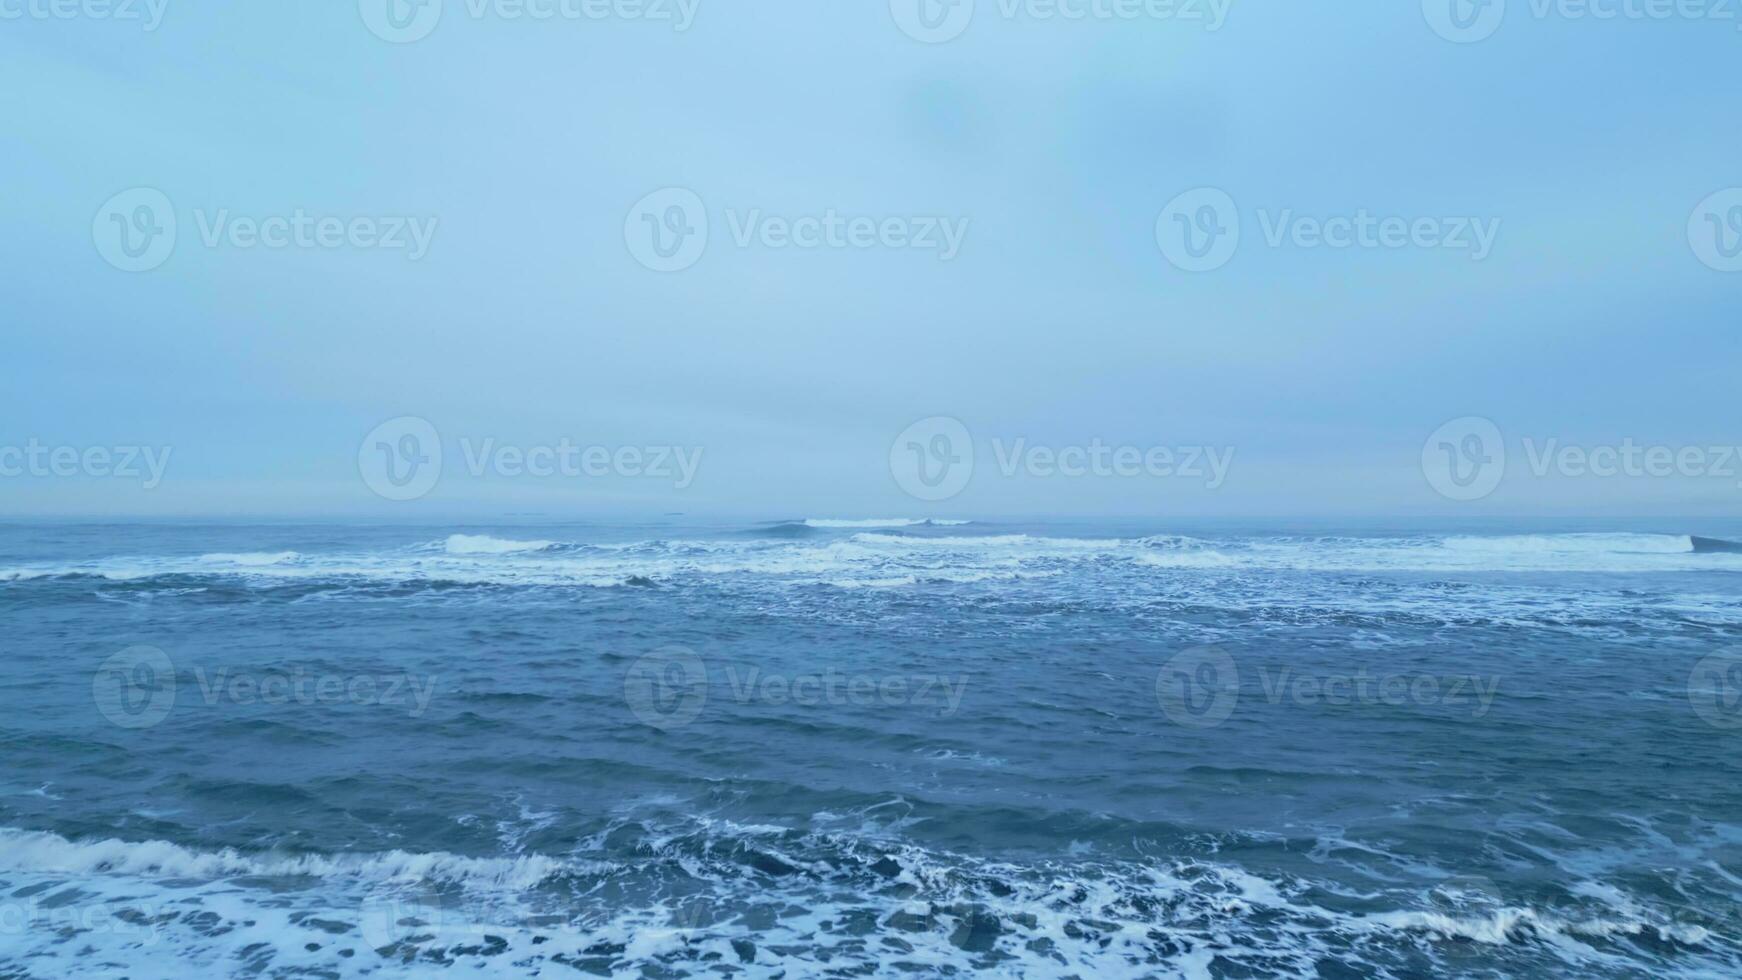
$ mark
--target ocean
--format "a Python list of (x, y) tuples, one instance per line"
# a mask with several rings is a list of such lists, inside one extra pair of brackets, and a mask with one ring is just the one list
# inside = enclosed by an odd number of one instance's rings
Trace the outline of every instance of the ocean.
[(390, 526), (17, 523), (0, 527), (0, 977), (933, 977), (1733, 977), (1742, 974), (1742, 562), (1738, 522), (1238, 523), (1198, 521), (918, 521), (828, 517), (778, 521)]

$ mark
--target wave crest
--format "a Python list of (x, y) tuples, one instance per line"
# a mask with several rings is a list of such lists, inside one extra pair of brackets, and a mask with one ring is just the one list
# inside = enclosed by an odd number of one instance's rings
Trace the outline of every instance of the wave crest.
[(818, 529), (851, 529), (896, 528), (930, 526), (942, 527), (967, 525), (973, 522), (966, 520), (922, 519), (892, 518), (888, 519), (813, 519), (803, 521), (805, 526)]
[(199, 560), (204, 563), (236, 565), (248, 567), (263, 567), (284, 564), (296, 561), (302, 557), (299, 552), (289, 550), (277, 552), (216, 553), (202, 555)]
[(522, 541), (498, 538), (487, 535), (452, 534), (445, 540), (445, 553), (458, 556), (473, 555), (496, 555), (543, 551), (558, 547), (556, 542), (545, 540)]
[(443, 852), (423, 853), (393, 851), (376, 854), (294, 855), (248, 855), (229, 848), (212, 851), (195, 850), (164, 841), (74, 841), (50, 832), (0, 829), (0, 871), (68, 875), (124, 875), (142, 877), (209, 879), (241, 877), (290, 877), (345, 878), (380, 882), (411, 879), (443, 881), (493, 889), (525, 890), (559, 874), (577, 870), (593, 870), (593, 866), (573, 866), (549, 857), (477, 858)]

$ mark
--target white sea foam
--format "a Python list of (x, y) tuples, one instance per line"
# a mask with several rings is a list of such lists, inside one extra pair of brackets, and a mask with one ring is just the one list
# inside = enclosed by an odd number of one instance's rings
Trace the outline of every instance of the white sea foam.
[(298, 855), (247, 855), (232, 849), (194, 850), (163, 841), (132, 842), (119, 840), (74, 841), (52, 833), (0, 828), (0, 871), (68, 875), (125, 875), (134, 877), (212, 879), (242, 877), (291, 877), (344, 878), (379, 882), (411, 878), (444, 881), (498, 889), (525, 890), (559, 873), (599, 869), (596, 861), (575, 866), (547, 857), (481, 858), (442, 853), (385, 852), (376, 854)]
[(857, 529), (880, 528), (898, 528), (922, 526), (961, 526), (971, 524), (966, 520), (922, 519), (891, 518), (887, 519), (813, 519), (803, 521), (806, 526), (819, 529)]
[(1573, 533), (1548, 535), (1451, 536), (1444, 539), (1443, 546), (1452, 551), (1494, 555), (1538, 554), (1583, 555), (1604, 555), (1691, 554), (1694, 550), (1692, 539), (1686, 535), (1622, 533)]
[(1461, 916), (1442, 912), (1414, 911), (1383, 913), (1368, 917), (1367, 922), (1393, 929), (1425, 931), (1443, 938), (1462, 939), (1489, 945), (1499, 945), (1527, 941), (1533, 937), (1552, 939), (1579, 937), (1602, 939), (1618, 936), (1651, 935), (1662, 940), (1697, 946), (1712, 938), (1708, 930), (1694, 925), (1649, 922), (1639, 918), (1579, 918), (1554, 915), (1527, 908), (1503, 908), (1483, 914)]
[[(991, 953), (1010, 975), (1049, 977), (1311, 973), (1332, 960), (1354, 973), (1389, 973), (1381, 965), (1437, 961), (1437, 942), (1470, 941), (1518, 965), (1551, 959), (1590, 967), (1615, 960), (1612, 942), (1643, 934), (1680, 945), (1690, 966), (1734, 967), (1736, 951), (1697, 927), (1667, 925), (1632, 916), (1568, 918), (1518, 907), (1471, 914), (1409, 908), (1358, 916), (1322, 907), (1312, 883), (1211, 862), (1018, 864), (987, 862), (901, 843), (881, 823), (850, 835), (696, 817), (680, 827), (648, 828), (647, 849), (635, 866), (541, 855), (489, 858), (410, 853), (295, 855), (195, 849), (160, 841), (76, 841), (37, 831), (0, 829), (0, 888), (10, 921), (24, 925), (5, 953), (82, 977), (316, 973), (337, 976), (417, 976), (453, 969), (466, 976), (524, 976), (551, 961), (617, 975), (701, 976), (725, 962), (751, 974), (811, 975), (837, 969), (872, 976), (979, 972)], [(674, 875), (688, 883), (682, 898), (656, 890), (639, 901), (596, 891), (600, 882), (641, 874)], [(747, 873), (741, 857), (753, 853), (803, 872), (776, 879)], [(900, 943), (855, 942), (851, 924), (870, 910), (869, 926)], [(783, 911), (753, 924), (740, 916), (771, 901)], [(572, 876), (569, 892), (545, 890), (561, 876)], [(79, 942), (65, 943), (61, 930), (76, 924)], [(879, 895), (893, 884), (905, 897)]]
[(1024, 550), (1037, 553), (1048, 551), (1090, 551), (1113, 552), (1130, 544), (1118, 539), (1096, 539), (1041, 537), (1019, 534), (972, 536), (922, 537), (869, 533), (854, 535), (853, 540), (859, 543), (915, 551), (978, 550)]
[(555, 547), (555, 542), (545, 540), (523, 541), (497, 538), (486, 535), (453, 534), (448, 537), (445, 544), (445, 551), (451, 555), (499, 555), (540, 551)]
[[(1244, 568), (1312, 571), (1393, 572), (1568, 572), (1623, 573), (1742, 569), (1742, 554), (1695, 553), (1689, 536), (1682, 535), (1632, 534), (1555, 534), (1551, 535), (1431, 536), (1380, 538), (1331, 537), (1313, 538), (1287, 537), (1237, 539), (1224, 542), (1202, 542), (1191, 539), (1150, 548), (1140, 560), (1149, 566), (1175, 568)], [(1158, 539), (1143, 539), (1152, 546)]]
[(344, 553), (261, 552), (180, 557), (116, 557), (67, 565), (0, 568), (0, 582), (18, 583), (76, 574), (125, 583), (163, 575), (231, 575), (262, 582), (316, 580), (389, 583), (434, 582), (477, 585), (607, 587), (736, 578), (759, 579), (772, 586), (828, 584), (849, 587), (925, 587), (928, 583), (990, 581), (1047, 577), (1090, 565), (1114, 573), (1239, 571), (1490, 573), (1552, 572), (1617, 573), (1742, 570), (1742, 553), (1695, 552), (1687, 535), (1581, 534), (1482, 536), (1200, 538), (1162, 535), (1125, 539), (1013, 534), (925, 536), (889, 528), (865, 530), (834, 540), (686, 539), (587, 545), (457, 534), (427, 545)]
[(251, 567), (271, 566), (295, 561), (301, 557), (299, 553), (294, 551), (274, 552), (224, 553), (207, 554), (200, 557), (201, 562), (216, 564), (224, 564)]

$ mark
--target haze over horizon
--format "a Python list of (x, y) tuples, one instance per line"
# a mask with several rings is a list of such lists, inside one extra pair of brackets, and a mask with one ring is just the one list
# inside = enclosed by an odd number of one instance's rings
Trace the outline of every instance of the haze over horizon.
[[(779, 516), (1734, 515), (1742, 477), (1715, 475), (1723, 448), (1736, 446), (1737, 274), (1724, 268), (1742, 138), (1733, 116), (1736, 25), (1707, 20), (1576, 19), (1516, 3), (1490, 37), (1454, 44), (1415, 3), (1328, 9), (1198, 4), (1205, 18), (1043, 19), (1024, 6), (981, 2), (957, 37), (924, 44), (897, 4), (662, 7), (692, 21), (511, 17), (501, 5), (448, 3), (426, 37), (384, 38), (363, 6), (218, 9), (169, 3), (158, 24), (23, 17), (0, 24), (0, 170), (9, 360), (0, 394), (0, 448), (75, 448), (73, 473), (1, 457), (0, 516), (289, 515), (395, 520), (530, 513), (586, 517), (668, 513)], [(441, 479), (413, 500), (384, 499), (358, 473), (377, 427), (402, 417), (427, 421), (443, 445)], [(1437, 429), (1465, 418), (1491, 420), (1505, 443), (1505, 474), (1476, 500), (1438, 492), (1422, 458)], [(890, 457), (935, 446), (903, 431), (929, 418), (957, 419), (972, 441), (973, 476), (947, 500), (907, 492)], [(1164, 473), (1060, 475), (1058, 452), (1095, 447), (1233, 452), (1223, 479)], [(139, 214), (135, 188), (159, 193), (175, 222), (173, 250), (135, 273), (104, 238)], [(1602, 476), (1553, 457), (1627, 445), (1706, 454), (1701, 468)], [(1239, 224), (1238, 247), (1203, 272), (1166, 239), (1210, 213)], [(91, 475), (82, 453), (130, 447), (170, 450), (160, 482)], [(612, 452), (605, 474), (527, 475), (524, 458), (566, 443)], [(622, 448), (702, 453), (688, 480), (618, 465)], [(661, 257), (659, 236), (708, 224), (699, 253)], [(1464, 463), (1485, 456), (1460, 430), (1441, 440)], [(1697, 241), (1704, 206), (1720, 238), (1712, 255)], [(317, 242), (321, 218), (344, 223), (338, 246)], [(1387, 219), (1411, 228), (1403, 246), (1385, 245)]]

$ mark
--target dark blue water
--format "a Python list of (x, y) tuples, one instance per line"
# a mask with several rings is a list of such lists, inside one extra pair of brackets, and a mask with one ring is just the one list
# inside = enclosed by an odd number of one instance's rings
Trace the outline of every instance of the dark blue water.
[(1687, 534), (1742, 539), (1742, 526), (1233, 527), (1156, 522), (836, 526), (816, 521), (720, 525), (437, 527), (12, 525), (0, 529), (0, 976), (677, 976), (1191, 976), (1736, 976), (1742, 964), (1742, 554), (1696, 552)]

